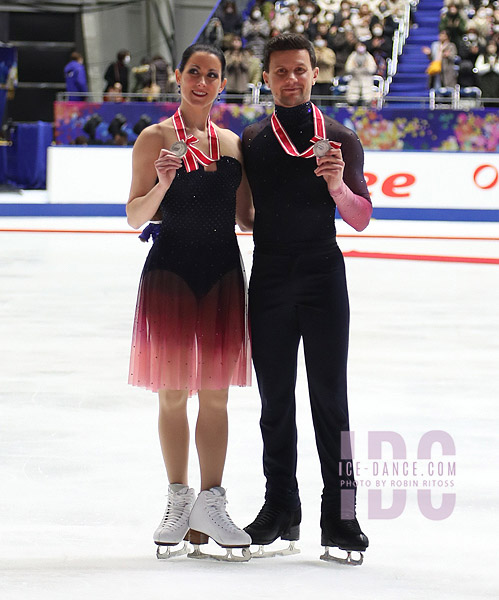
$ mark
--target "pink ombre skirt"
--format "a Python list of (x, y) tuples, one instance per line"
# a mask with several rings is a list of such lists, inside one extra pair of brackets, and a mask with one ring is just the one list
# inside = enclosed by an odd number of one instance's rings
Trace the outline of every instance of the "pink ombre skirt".
[(210, 390), (225, 389), (231, 385), (244, 386), (251, 384), (251, 358), (247, 312), (246, 287), (242, 269), (233, 269), (225, 273), (203, 296), (196, 295), (179, 275), (164, 269), (144, 271), (140, 283), (133, 332), (129, 379), (130, 384), (146, 388), (154, 392), (162, 389), (175, 390), (188, 390), (190, 395), (205, 389)]

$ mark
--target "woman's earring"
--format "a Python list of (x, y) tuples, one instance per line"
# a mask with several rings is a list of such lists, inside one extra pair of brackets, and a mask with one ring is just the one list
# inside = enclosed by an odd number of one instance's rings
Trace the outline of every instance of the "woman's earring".
[(217, 99), (218, 102), (222, 101), (221, 100), (221, 91), (219, 91)]
[(181, 90), (180, 85), (179, 83), (177, 86), (177, 91), (179, 95), (181, 94)]

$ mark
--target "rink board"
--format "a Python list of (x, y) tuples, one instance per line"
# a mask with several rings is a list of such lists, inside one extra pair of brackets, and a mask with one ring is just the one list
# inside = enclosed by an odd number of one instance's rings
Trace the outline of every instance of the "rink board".
[[(374, 216), (378, 218), (431, 218), (447, 220), (499, 220), (499, 154), (396, 152), (365, 151), (365, 174), (375, 208), (384, 209)], [(131, 179), (132, 149), (107, 147), (75, 147), (53, 146), (48, 149), (47, 193), (49, 204), (66, 205), (71, 204), (102, 205), (85, 208), (85, 214), (93, 214), (115, 216), (121, 213), (109, 205), (123, 205), (128, 197)], [(57, 209), (52, 209), (49, 214), (57, 214)], [(82, 214), (81, 210), (71, 214)]]

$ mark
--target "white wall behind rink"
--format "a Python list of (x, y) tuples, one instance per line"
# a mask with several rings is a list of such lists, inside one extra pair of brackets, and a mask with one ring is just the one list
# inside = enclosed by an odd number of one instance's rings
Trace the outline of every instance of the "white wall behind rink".
[[(380, 207), (499, 209), (499, 154), (478, 153), (410, 152), (365, 151), (365, 169), (364, 169), (374, 205)], [(128, 147), (102, 147), (52, 146), (48, 148), (47, 189), (50, 203), (75, 203), (122, 204), (127, 201), (130, 187), (132, 149)]]
[(123, 204), (127, 201), (130, 188), (132, 165), (132, 147), (85, 146), (50, 146), (47, 150), (47, 190), (49, 203), (108, 204)]

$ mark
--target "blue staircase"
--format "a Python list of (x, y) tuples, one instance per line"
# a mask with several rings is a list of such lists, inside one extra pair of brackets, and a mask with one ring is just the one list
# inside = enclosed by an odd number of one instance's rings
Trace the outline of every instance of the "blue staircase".
[(429, 46), (438, 39), (440, 15), (440, 11), (443, 5), (443, 0), (420, 0), (413, 21), (418, 27), (412, 27), (401, 55), (399, 56), (397, 72), (394, 77), (389, 89), (388, 99), (396, 97), (428, 97), (428, 76), (425, 71), (429, 63), (427, 56), (422, 51), (422, 47)]

